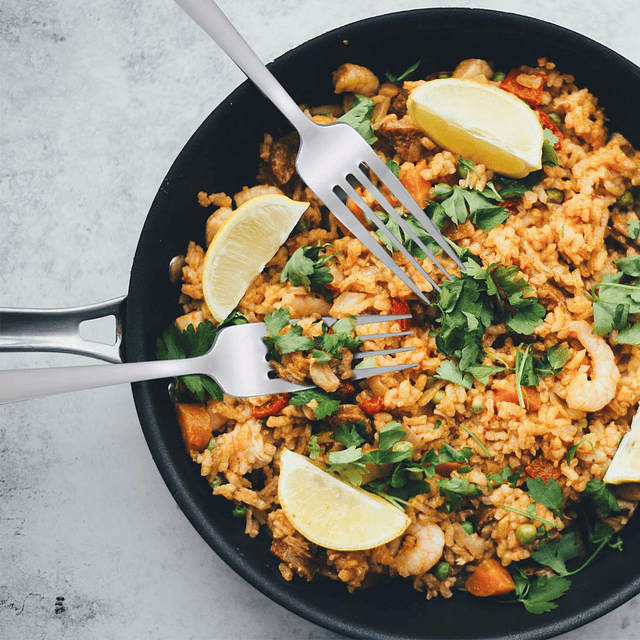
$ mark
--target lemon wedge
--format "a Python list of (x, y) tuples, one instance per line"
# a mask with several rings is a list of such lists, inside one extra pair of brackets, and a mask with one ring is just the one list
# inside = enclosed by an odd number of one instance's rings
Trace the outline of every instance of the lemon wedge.
[(418, 127), (426, 133), (428, 137), (444, 148), (465, 158), (469, 158), (503, 175), (514, 178), (520, 178), (542, 167), (543, 130), (534, 111), (523, 101), (502, 89), (470, 80), (449, 78), (429, 81), (413, 89), (407, 101), (408, 112)]
[(233, 310), (244, 295), (253, 279), (261, 272), (290, 234), (304, 212), (310, 203), (294, 201), (281, 194), (266, 194), (248, 200), (235, 210), (223, 224), (213, 238), (204, 257), (203, 274), (203, 290), (205, 301), (215, 319), (222, 322)]
[(633, 482), (640, 482), (640, 409), (633, 420), (629, 431), (624, 437), (604, 477), (604, 482), (610, 484), (619, 484)]
[(347, 484), (317, 467), (304, 456), (286, 449), (282, 451), (280, 475), (278, 486), (278, 497), (285, 514), (293, 526), (306, 538), (317, 545), (335, 550), (350, 551), (370, 549), (386, 543), (401, 535), (411, 522), (408, 516), (383, 498)]

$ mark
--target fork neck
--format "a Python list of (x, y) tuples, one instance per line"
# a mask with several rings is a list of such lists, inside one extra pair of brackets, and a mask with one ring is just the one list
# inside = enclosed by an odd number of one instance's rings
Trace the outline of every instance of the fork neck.
[(298, 106), (258, 57), (213, 0), (175, 0), (178, 5), (218, 44), (244, 73), (283, 114), (298, 131), (301, 135), (310, 134), (317, 126), (302, 112)]

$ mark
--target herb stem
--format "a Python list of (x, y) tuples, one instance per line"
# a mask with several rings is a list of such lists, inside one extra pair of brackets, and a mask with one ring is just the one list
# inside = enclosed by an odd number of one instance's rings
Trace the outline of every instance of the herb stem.
[(486, 447), (480, 440), (477, 435), (473, 433), (470, 429), (460, 423), (460, 428), (464, 430), (468, 435), (472, 437), (481, 449), (485, 456), (489, 459), (493, 459), (493, 458), (488, 451)]
[(503, 505), (500, 507), (506, 510), (523, 516), (531, 520), (537, 521), (550, 527), (557, 528), (558, 524), (542, 518), (537, 516), (532, 516), (524, 511), (510, 507), (506, 505)]

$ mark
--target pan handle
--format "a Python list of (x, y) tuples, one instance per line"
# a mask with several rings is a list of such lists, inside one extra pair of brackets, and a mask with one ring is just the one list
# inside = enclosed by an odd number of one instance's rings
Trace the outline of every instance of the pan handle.
[[(103, 302), (80, 307), (57, 309), (32, 309), (0, 308), (0, 352), (53, 352), (68, 353), (87, 356), (115, 363), (121, 363), (123, 347), (122, 341), (125, 303), (126, 297), (124, 296)], [(81, 336), (80, 325), (86, 321), (111, 317), (115, 317), (115, 335), (112, 342), (100, 342), (86, 339)]]

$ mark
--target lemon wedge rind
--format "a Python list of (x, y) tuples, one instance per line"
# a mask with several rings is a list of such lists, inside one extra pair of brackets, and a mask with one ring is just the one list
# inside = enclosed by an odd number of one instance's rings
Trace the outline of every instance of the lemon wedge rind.
[(631, 424), (630, 429), (624, 436), (612, 461), (604, 476), (604, 482), (610, 484), (619, 484), (635, 482), (640, 482), (640, 409), (635, 416)]
[(248, 200), (235, 210), (222, 225), (213, 238), (205, 254), (203, 268), (203, 292), (206, 303), (215, 319), (221, 322), (230, 314), (243, 297), (254, 278), (260, 273), (286, 240), (310, 203), (294, 201), (281, 194), (265, 194)]
[(384, 544), (402, 535), (410, 523), (409, 517), (402, 511), (383, 498), (341, 481), (313, 464), (308, 458), (286, 449), (281, 454), (281, 468), (278, 486), (278, 498), (286, 516), (296, 530), (313, 543), (323, 547), (341, 551), (355, 551), (373, 548)]
[(448, 78), (428, 81), (414, 88), (407, 101), (408, 113), (419, 128), (440, 146), (463, 157), (471, 159), (503, 175), (514, 178), (521, 178), (542, 167), (543, 129), (534, 111), (524, 101), (497, 87), (470, 80)]

